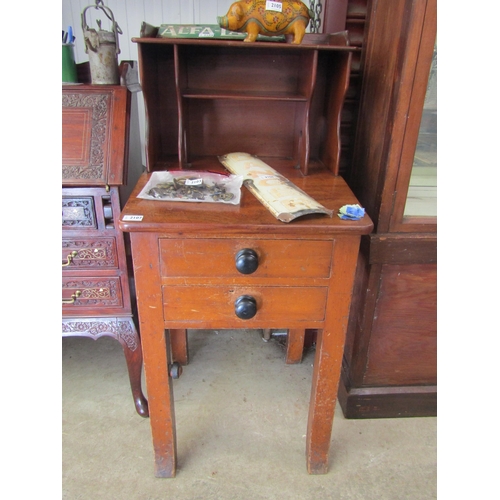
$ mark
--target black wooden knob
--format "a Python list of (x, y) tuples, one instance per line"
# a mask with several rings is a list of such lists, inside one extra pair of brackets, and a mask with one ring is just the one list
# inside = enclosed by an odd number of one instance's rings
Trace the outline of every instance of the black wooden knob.
[(257, 253), (251, 249), (246, 248), (239, 251), (235, 257), (235, 261), (236, 267), (239, 272), (243, 274), (250, 274), (256, 271), (259, 265)]
[(257, 309), (257, 304), (255, 298), (251, 296), (245, 295), (241, 295), (235, 302), (235, 314), (241, 319), (247, 320), (255, 316)]

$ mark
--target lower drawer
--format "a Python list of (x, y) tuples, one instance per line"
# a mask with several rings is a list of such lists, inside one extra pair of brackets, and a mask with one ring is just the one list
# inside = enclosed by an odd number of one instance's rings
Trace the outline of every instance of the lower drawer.
[(67, 238), (63, 238), (62, 243), (62, 264), (64, 270), (83, 269), (97, 269), (118, 268), (118, 258), (115, 238), (102, 238), (96, 237), (91, 239)]
[(69, 277), (63, 278), (62, 287), (62, 298), (63, 314), (68, 313), (77, 309), (88, 308), (110, 308), (123, 307), (123, 296), (120, 277), (87, 278)]
[[(251, 327), (252, 322), (268, 321), (273, 323), (324, 321), (328, 290), (328, 287), (288, 287), (278, 286), (256, 287), (230, 286), (202, 286), (163, 286), (163, 304), (165, 321), (184, 323), (195, 322), (224, 322), (230, 324), (241, 322), (243, 327)], [(242, 297), (251, 297), (255, 302), (256, 313), (248, 319), (241, 319), (236, 314), (237, 301)], [(238, 302), (240, 309), (252, 301), (249, 299)]]

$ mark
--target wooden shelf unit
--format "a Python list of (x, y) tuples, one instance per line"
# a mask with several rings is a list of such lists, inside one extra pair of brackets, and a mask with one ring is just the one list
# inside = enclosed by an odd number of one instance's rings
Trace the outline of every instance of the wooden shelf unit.
[(241, 151), (267, 158), (286, 160), (291, 167), (299, 168), (305, 176), (314, 168), (326, 168), (338, 175), (340, 152), (340, 121), (342, 107), (348, 85), (352, 52), (359, 48), (349, 46), (347, 32), (330, 35), (307, 35), (299, 46), (286, 42), (268, 42), (246, 43), (239, 41), (154, 38), (154, 30), (151, 36), (132, 39), (138, 44), (142, 88), (144, 94), (148, 124), (147, 139), (147, 168), (149, 172), (171, 168), (195, 168), (200, 158), (213, 157), (237, 151)]

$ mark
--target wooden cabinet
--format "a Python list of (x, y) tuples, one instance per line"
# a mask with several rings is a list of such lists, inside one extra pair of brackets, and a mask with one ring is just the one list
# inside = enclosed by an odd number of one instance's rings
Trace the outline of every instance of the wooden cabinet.
[(126, 87), (79, 85), (75, 86), (63, 86), (62, 95), (62, 269), (62, 336), (82, 336), (96, 339), (102, 336), (109, 336), (116, 339), (122, 344), (128, 368), (133, 397), (137, 412), (142, 416), (148, 416), (148, 406), (141, 387), (142, 354), (140, 340), (133, 318), (127, 262), (123, 235), (116, 226), (120, 211), (119, 186), (125, 183), (127, 171), (127, 156), (130, 95)]
[(351, 309), (339, 397), (346, 418), (361, 418), (435, 415), (437, 394), (437, 266), (436, 217), (413, 214), (405, 209), (416, 152), (419, 147), (419, 130), (424, 127), (428, 140), (435, 131), (435, 109), (426, 110), (424, 104), (434, 76), (431, 71), (435, 51), (436, 33), (436, 0), (372, 0), (369, 5), (368, 28), (365, 37), (362, 72), (363, 76), (354, 158), (349, 184), (374, 220), (376, 230), (362, 240), (358, 264), (353, 305)]
[[(214, 329), (228, 328), (287, 329), (303, 342), (305, 328), (318, 330), (306, 440), (306, 457), (309, 474), (327, 473), (330, 441), (348, 315), (360, 237), (373, 229), (369, 216), (356, 221), (343, 221), (336, 215), (341, 206), (358, 202), (339, 172), (341, 111), (348, 86), (351, 57), (358, 49), (349, 45), (346, 32), (333, 35), (306, 35), (302, 44), (182, 39), (158, 39), (154, 28), (144, 26), (142, 38), (138, 38), (139, 62), (148, 123), (147, 142), (147, 169), (122, 211), (118, 227), (130, 233), (154, 445), (156, 476), (173, 477), (177, 469), (173, 379), (179, 373), (173, 369), (180, 335), (185, 328)], [(278, 221), (244, 186), (239, 206), (145, 200), (137, 197), (155, 170), (170, 169), (225, 171), (217, 157), (239, 151), (256, 155), (310, 196), (334, 212), (334, 216), (303, 216), (288, 224)], [(242, 251), (256, 263), (249, 272), (241, 272)]]

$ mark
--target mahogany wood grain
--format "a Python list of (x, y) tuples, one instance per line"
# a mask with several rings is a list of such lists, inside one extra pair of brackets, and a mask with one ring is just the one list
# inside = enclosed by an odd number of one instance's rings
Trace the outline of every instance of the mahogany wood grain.
[[(135, 197), (150, 176), (144, 173), (123, 210), (119, 224), (121, 230), (130, 231), (151, 423), (156, 460), (156, 475), (160, 477), (174, 477), (176, 466), (175, 422), (171, 379), (168, 375), (169, 361), (174, 347), (164, 334), (169, 328), (174, 334), (183, 328), (288, 328), (294, 331), (308, 327), (322, 329), (318, 335), (307, 436), (307, 468), (310, 473), (325, 473), (328, 468), (328, 453), (351, 293), (360, 235), (369, 233), (373, 226), (368, 216), (359, 221), (342, 221), (337, 217), (305, 217), (288, 224), (279, 222), (244, 188), (240, 206), (232, 206), (148, 201)], [(263, 263), (268, 259), (276, 265), (290, 257), (287, 247), (291, 240), (297, 243), (290, 248), (316, 243), (320, 257), (327, 265), (305, 266), (305, 273), (299, 268), (280, 277), (264, 267), (262, 275), (241, 275), (234, 266), (235, 249), (262, 243)], [(282, 172), (294, 181), (302, 190), (333, 208), (357, 202), (343, 180), (326, 170), (305, 176), (293, 169)], [(244, 321), (234, 315), (233, 299), (241, 293), (255, 295), (257, 302), (257, 315)], [(220, 259), (231, 267), (220, 276), (208, 276), (205, 258), (225, 251), (229, 254)], [(202, 269), (200, 274), (186, 273), (186, 268), (175, 255), (179, 248), (190, 249), (189, 255), (193, 269)], [(162, 250), (171, 248), (174, 253), (172, 268), (164, 263), (168, 256)], [(132, 222), (125, 220), (127, 215), (143, 215), (143, 220)], [(325, 259), (325, 249), (330, 249), (331, 255)], [(187, 244), (184, 248), (179, 239), (184, 239)]]
[(155, 457), (155, 476), (160, 477), (174, 477), (176, 472), (176, 435), (173, 392), (172, 384), (169, 375), (169, 357), (171, 349), (168, 331), (164, 327), (158, 253), (158, 242), (155, 233), (130, 233), (139, 319), (140, 328), (149, 404), (149, 411)]
[[(62, 90), (62, 279), (62, 336), (79, 336), (97, 339), (104, 335), (114, 338), (121, 343), (125, 355), (133, 398), (137, 413), (144, 417), (148, 417), (148, 403), (142, 391), (142, 356), (140, 339), (133, 318), (128, 269), (123, 233), (117, 229), (116, 224), (120, 211), (119, 187), (127, 182), (127, 169), (131, 95), (125, 86), (63, 85)], [(79, 77), (83, 77), (83, 72), (79, 70)]]
[[(153, 203), (137, 197), (149, 179), (149, 174), (142, 174), (127, 203), (127, 210), (122, 212), (118, 226), (125, 232), (160, 232), (168, 220), (167, 228), (174, 227), (183, 238), (220, 237), (222, 227), (226, 237), (233, 237), (240, 235), (246, 238), (265, 238), (268, 234), (279, 236), (285, 239), (288, 234), (293, 240), (298, 234), (301, 240), (330, 240), (334, 234), (369, 234), (372, 227), (371, 219), (367, 216), (359, 221), (350, 221), (342, 220), (335, 215), (331, 219), (327, 216), (303, 216), (288, 224), (279, 221), (249, 192), (243, 187), (240, 205), (227, 205), (204, 203), (200, 211), (200, 204), (194, 203), (158, 201)], [(313, 170), (311, 175), (304, 176), (299, 170), (292, 168), (289, 161), (280, 159), (264, 159), (275, 169), (284, 175), (298, 187), (336, 214), (341, 207), (347, 204), (354, 204), (358, 201), (343, 178), (324, 170)], [(228, 173), (214, 157), (200, 160), (192, 168)], [(141, 222), (123, 220), (124, 214), (144, 216)]]
[(346, 332), (359, 243), (359, 240), (348, 238), (338, 238), (336, 242), (337, 250), (334, 257), (334, 264), (328, 299), (327, 312), (323, 329), (318, 330), (313, 375), (306, 442), (306, 452), (308, 472), (312, 474), (322, 474), (328, 472), (328, 456), (330, 445), (332, 426), (335, 409)]
[(131, 95), (125, 86), (63, 85), (62, 132), (62, 156), (63, 172), (62, 181), (64, 186), (92, 186), (121, 185), (127, 183), (128, 139), (130, 116), (130, 105)]
[(286, 349), (286, 353), (285, 358), (286, 364), (296, 364), (301, 362), (303, 354), (304, 347), (305, 333), (305, 329), (289, 329), (287, 334)]
[(172, 354), (172, 362), (177, 362), (183, 365), (187, 365), (189, 362), (189, 358), (188, 337), (186, 329), (170, 329), (170, 338)]
[[(177, 470), (172, 382), (168, 374), (171, 358), (181, 357), (186, 348), (184, 330), (190, 328), (285, 328), (292, 332), (291, 344), (303, 343), (304, 329), (318, 330), (306, 444), (307, 468), (310, 473), (325, 473), (328, 468), (328, 454), (352, 287), (360, 236), (371, 232), (373, 225), (368, 215), (358, 221), (344, 221), (336, 216), (302, 216), (288, 225), (279, 221), (244, 187), (240, 205), (152, 201), (136, 198), (150, 176), (144, 173), (123, 209), (119, 229), (130, 232), (156, 465), (156, 475), (171, 478)], [(148, 119), (147, 172), (169, 169), (224, 171), (216, 156), (239, 150), (254, 154), (296, 184), (302, 190), (336, 214), (341, 206), (359, 202), (339, 175), (340, 125), (343, 102), (348, 86), (351, 54), (360, 50), (350, 46), (347, 33), (305, 36), (302, 45), (266, 43), (252, 44), (223, 40), (155, 39), (156, 30), (146, 25), (141, 38), (137, 39), (142, 85)], [(235, 253), (242, 248), (253, 248), (261, 262), (255, 272), (245, 275), (235, 269)], [(245, 320), (235, 314), (235, 299), (241, 296), (251, 297), (256, 309)]]
[(408, 264), (406, 265), (384, 265), (380, 278), (381, 283), (374, 315), (375, 319), (372, 328), (368, 360), (364, 375), (364, 384), (370, 386), (417, 385), (437, 385), (437, 317), (436, 313), (437, 291), (435, 284), (437, 279), (436, 264)]
[(389, 234), (371, 235), (370, 240), (370, 263), (399, 264), (435, 264), (437, 261), (437, 236), (430, 234), (406, 234)]
[(288, 158), (306, 174), (316, 162), (338, 174), (340, 151), (340, 115), (349, 80), (351, 53), (360, 50), (349, 45), (347, 34), (343, 32), (335, 35), (306, 35), (302, 44), (264, 42), (256, 44), (217, 40), (170, 39), (146, 37), (132, 39), (137, 43), (143, 86), (148, 122), (147, 170), (151, 171), (164, 169), (166, 163), (173, 162), (179, 168), (190, 168), (198, 157), (223, 155), (236, 150), (276, 158)]
[[(311, 240), (301, 240), (299, 244), (294, 240), (279, 240), (247, 239), (242, 240), (228, 239), (195, 239), (175, 239), (161, 240), (160, 244), (162, 277), (185, 277), (202, 276), (206, 277), (241, 276), (236, 270), (234, 256), (241, 250), (249, 247), (256, 252), (258, 260), (258, 268), (250, 275), (254, 278), (259, 277), (286, 278), (315, 277), (320, 278), (329, 276), (331, 267), (333, 245), (331, 241)], [(203, 250), (203, 261), (198, 257)], [(193, 261), (198, 262), (195, 268)]]
[[(403, 218), (403, 212), (418, 132), (436, 34), (436, 0), (372, 0), (369, 4), (360, 74), (362, 78), (358, 124), (350, 185), (362, 204), (375, 221), (376, 233), (364, 238), (356, 278), (356, 297), (350, 318), (344, 361), (341, 404), (347, 418), (362, 418), (384, 416), (432, 415), (436, 413), (436, 297), (437, 277), (435, 271), (437, 257), (436, 218)], [(363, 1), (355, 1), (349, 5), (357, 12)]]
[[(168, 285), (163, 287), (164, 295), (163, 302), (165, 324), (182, 326), (185, 322), (189, 324), (191, 328), (206, 329), (239, 328), (263, 328), (267, 326), (274, 328), (279, 328), (291, 323), (297, 324), (301, 322), (311, 325), (316, 325), (324, 320), (328, 286), (261, 286), (258, 282), (254, 285), (249, 279), (245, 285), (237, 285), (221, 283), (216, 285), (205, 285), (202, 276), (197, 282), (186, 286)], [(234, 303), (240, 296), (253, 296), (257, 304), (257, 314), (250, 320), (244, 320), (235, 316)]]
[(350, 387), (348, 381), (344, 379), (339, 386), (339, 400), (345, 418), (355, 419), (389, 418), (412, 417), (425, 417), (437, 415), (437, 386), (433, 385), (403, 386), (405, 385), (377, 387)]

